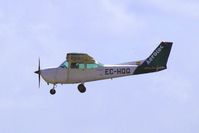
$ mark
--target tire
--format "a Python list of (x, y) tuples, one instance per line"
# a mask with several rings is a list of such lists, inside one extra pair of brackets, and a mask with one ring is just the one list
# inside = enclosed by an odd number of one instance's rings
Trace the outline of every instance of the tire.
[(81, 85), (78, 85), (78, 89), (80, 93), (85, 93), (86, 92), (86, 88), (83, 84), (79, 84)]
[(52, 95), (56, 94), (56, 90), (55, 89), (51, 89), (50, 92), (51, 96)]

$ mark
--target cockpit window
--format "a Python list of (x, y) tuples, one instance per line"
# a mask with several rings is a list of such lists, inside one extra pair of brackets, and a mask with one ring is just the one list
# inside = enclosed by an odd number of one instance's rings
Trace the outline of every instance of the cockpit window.
[[(100, 63), (96, 62), (97, 63), (90, 64), (76, 63), (71, 63), (70, 68), (75, 69), (93, 69), (104, 66)], [(64, 68), (68, 68), (69, 66), (69, 65), (68, 61), (64, 61), (59, 67)]]
[(90, 64), (86, 64), (86, 68), (89, 69), (93, 69), (104, 66), (100, 63), (96, 62), (97, 63)]
[(71, 64), (70, 68), (77, 69), (84, 69), (85, 68), (85, 64), (79, 63), (71, 63)]
[(98, 67), (98, 65), (96, 64), (86, 64), (87, 69), (93, 69)]
[(62, 68), (68, 68), (68, 63), (69, 62), (65, 61), (59, 66)]

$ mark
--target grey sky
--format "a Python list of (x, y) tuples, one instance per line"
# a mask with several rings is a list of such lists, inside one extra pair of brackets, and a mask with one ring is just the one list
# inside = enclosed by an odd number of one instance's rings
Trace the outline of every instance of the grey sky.
[[(0, 0), (0, 35), (1, 63), (0, 67), (1, 79), (0, 108), (0, 132), (5, 133), (45, 133), (53, 133), (57, 132), (62, 133), (123, 133), (190, 133), (199, 133), (199, 113), (198, 64), (198, 53), (199, 43), (198, 39), (199, 31), (198, 25), (199, 19), (199, 2), (195, 0), (188, 1), (182, 0), (142, 0), (138, 1), (124, 0), (45, 0)], [(87, 83), (87, 93), (82, 95), (77, 90), (75, 85), (59, 85), (55, 96), (50, 96), (49, 91), (52, 86), (48, 86), (42, 81), (41, 89), (38, 89), (38, 81), (37, 77), (33, 72), (37, 69), (38, 61), (40, 55), (42, 68), (51, 67), (56, 67), (64, 61), (67, 52), (84, 52), (88, 53), (94, 57), (100, 62), (107, 64), (112, 64), (146, 58), (156, 47), (162, 41), (173, 41), (174, 43), (168, 65), (168, 70), (157, 73), (103, 81)]]

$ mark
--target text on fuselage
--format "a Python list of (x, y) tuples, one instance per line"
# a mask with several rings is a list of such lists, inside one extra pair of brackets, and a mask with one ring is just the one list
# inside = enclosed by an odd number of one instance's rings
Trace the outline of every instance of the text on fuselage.
[(119, 68), (115, 69), (109, 68), (111, 69), (105, 69), (105, 75), (110, 75), (119, 74), (117, 75), (122, 74), (130, 74), (131, 72), (130, 68)]

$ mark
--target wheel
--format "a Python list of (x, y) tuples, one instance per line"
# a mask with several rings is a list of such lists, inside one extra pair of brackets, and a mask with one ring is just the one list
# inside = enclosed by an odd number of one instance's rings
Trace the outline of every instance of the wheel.
[(86, 92), (86, 88), (83, 84), (79, 84), (78, 87), (79, 92), (81, 93), (85, 93)]
[(56, 91), (55, 89), (51, 89), (50, 92), (51, 95), (53, 95), (57, 92)]

